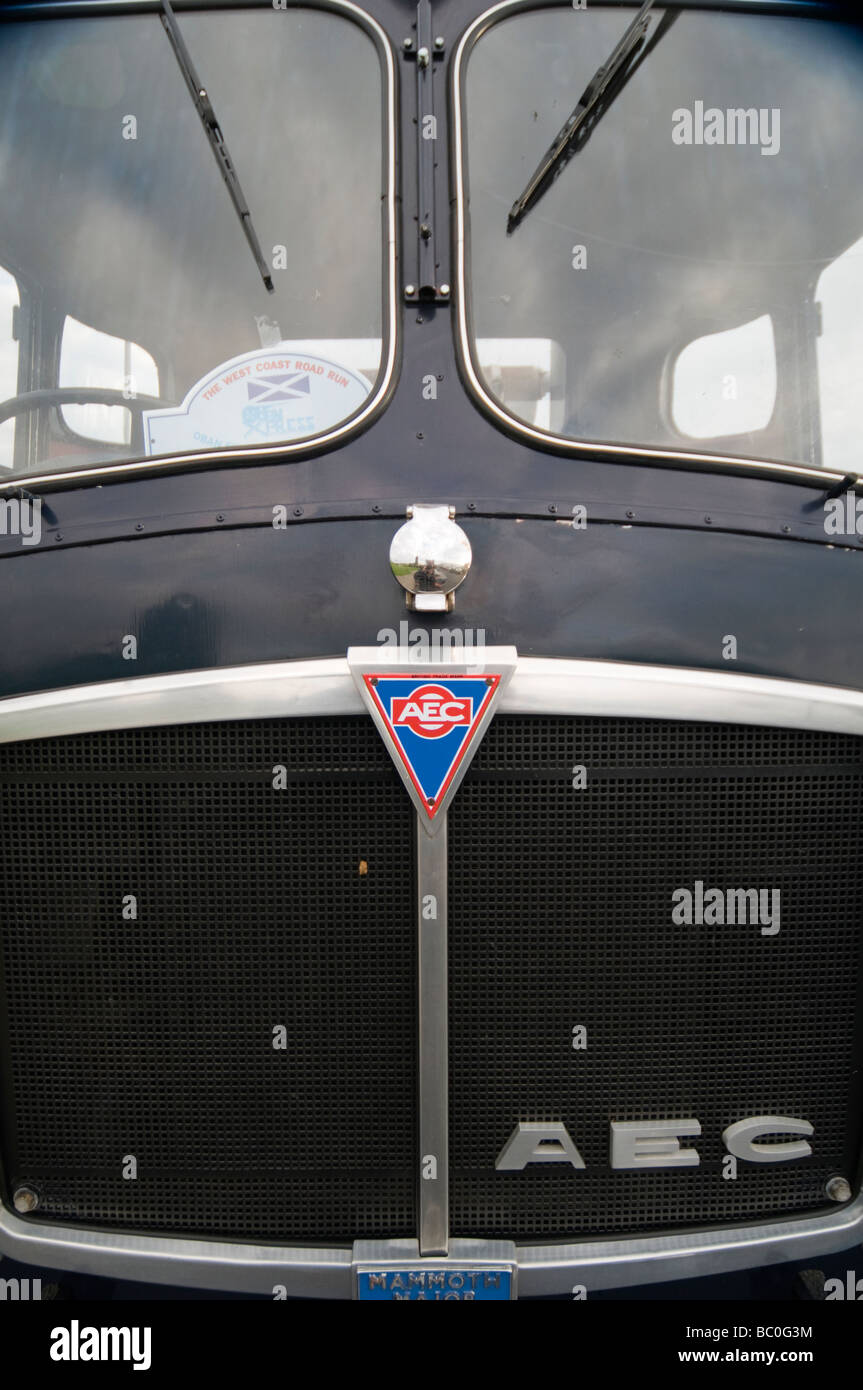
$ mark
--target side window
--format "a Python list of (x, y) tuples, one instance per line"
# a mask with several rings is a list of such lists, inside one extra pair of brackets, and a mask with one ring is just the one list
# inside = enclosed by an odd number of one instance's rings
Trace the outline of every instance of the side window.
[(777, 370), (772, 320), (768, 314), (744, 324), (695, 339), (680, 352), (673, 366), (671, 397), (671, 415), (674, 428), (681, 434), (698, 439), (722, 438), (762, 430), (769, 424), (776, 404)]
[[(19, 296), (16, 279), (0, 266), (0, 400), (7, 400), (17, 394), (18, 371), (18, 343), (14, 333), (15, 310), (19, 307)], [(14, 418), (0, 423), (0, 468), (11, 469), (13, 465), (13, 454), (16, 422)]]
[(528, 423), (544, 429), (559, 432), (564, 423), (566, 384), (566, 356), (560, 344), (548, 338), (477, 338), (476, 343), (478, 361), (491, 390), (510, 410)]
[[(137, 395), (158, 396), (158, 371), (153, 357), (139, 345), (104, 333), (67, 316), (63, 328), (60, 357), (59, 386), (64, 387), (97, 387), (117, 390), (130, 399)], [(84, 404), (62, 406), (61, 411), (62, 422), (76, 434), (89, 440), (118, 445), (130, 444), (132, 418), (130, 410), (121, 405)]]
[(816, 285), (815, 298), (821, 304), (822, 330), (817, 342), (818, 380), (824, 467), (840, 471), (860, 472), (863, 453), (860, 440), (863, 433), (863, 324), (860, 307), (863, 302), (863, 237), (824, 269)]

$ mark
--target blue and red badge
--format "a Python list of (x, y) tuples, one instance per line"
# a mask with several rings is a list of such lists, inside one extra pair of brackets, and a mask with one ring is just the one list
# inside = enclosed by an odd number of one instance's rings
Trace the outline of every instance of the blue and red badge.
[(388, 671), (384, 663), (368, 667), (364, 661), (363, 669), (355, 670), (356, 679), (368, 707), (387, 744), (403, 780), (429, 825), (439, 818), (461, 778), (489, 722), (499, 692), (511, 673), (510, 666), (453, 671), (451, 663), (411, 670), (396, 666)]
[(484, 715), (490, 707), (501, 678), (499, 674), (478, 677), (465, 675), (427, 676), (407, 676), (372, 673), (363, 676), (372, 700), (378, 709), (395, 751), (400, 758), (429, 818), (433, 820), (469, 748)]

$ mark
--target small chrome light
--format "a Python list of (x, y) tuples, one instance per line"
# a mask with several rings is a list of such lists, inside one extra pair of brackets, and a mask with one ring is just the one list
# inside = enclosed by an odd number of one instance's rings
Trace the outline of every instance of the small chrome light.
[(407, 509), (408, 520), (393, 537), (390, 549), (390, 563), (395, 578), (407, 592), (407, 606), (416, 611), (451, 611), (454, 601), (454, 591), (468, 574), (472, 561), (472, 551), (467, 535), (454, 521), (455, 507), (430, 504), (414, 504)]

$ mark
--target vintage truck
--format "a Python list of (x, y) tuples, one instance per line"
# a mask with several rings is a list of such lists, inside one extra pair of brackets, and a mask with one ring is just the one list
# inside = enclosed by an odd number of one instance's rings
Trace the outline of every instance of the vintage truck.
[(0, 790), (0, 1249), (5, 1266), (274, 1297), (435, 1301), (574, 1296), (763, 1267), (809, 1268), (863, 1243), (863, 491), (863, 32), (841, 12), (803, 3), (642, 4), (371, 0), (68, 2), (5, 6), (0, 25)]

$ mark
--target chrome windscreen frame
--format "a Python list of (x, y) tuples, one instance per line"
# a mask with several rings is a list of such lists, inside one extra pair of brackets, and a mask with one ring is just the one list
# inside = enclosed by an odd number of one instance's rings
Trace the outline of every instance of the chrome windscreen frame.
[[(559, 6), (564, 9), (570, 0), (504, 0), (483, 11), (461, 35), (451, 66), (450, 87), (454, 205), (454, 292), (456, 349), (465, 384), (488, 415), (501, 427), (536, 446), (559, 453), (612, 461), (639, 462), (704, 471), (736, 472), (821, 486), (847, 481), (844, 472), (758, 458), (569, 438), (531, 425), (510, 411), (488, 390), (475, 359), (469, 309), (468, 276), (469, 221), (463, 90), (465, 70), (473, 47), (494, 24), (517, 13)], [(763, 13), (818, 15), (814, 6), (788, 4), (786, 0), (725, 0), (723, 7)], [(711, 8), (718, 0), (687, 0), (692, 8)], [(616, 7), (620, 0), (591, 0), (598, 5)], [(624, 14), (629, 18), (636, 7), (623, 6)], [(848, 477), (846, 486), (857, 487), (857, 479)]]
[[(863, 736), (863, 690), (711, 671), (588, 660), (521, 658), (500, 705), (500, 713), (592, 715), (683, 719), (805, 729)], [(364, 708), (345, 657), (217, 669), (116, 681), (0, 700), (0, 742), (136, 727), (236, 719), (363, 714)], [(31, 1265), (139, 1281), (260, 1294), (349, 1299), (353, 1296), (355, 1251), (351, 1247), (329, 1248), (235, 1242), (44, 1224), (37, 1216), (24, 1218), (0, 1203), (0, 1253)], [(815, 1258), (863, 1243), (863, 1191), (850, 1202), (819, 1214), (739, 1226), (559, 1244), (513, 1245), (520, 1297), (568, 1293), (575, 1283), (592, 1290), (626, 1287)], [(448, 1258), (454, 1268), (466, 1257), (481, 1258), (486, 1243), (490, 1259), (500, 1243), (450, 1240)], [(412, 1242), (393, 1243), (392, 1258), (414, 1257)]]
[[(394, 50), (387, 34), (375, 18), (350, 0), (289, 0), (292, 8), (322, 8), (348, 17), (367, 33), (375, 45), (381, 64), (383, 92), (383, 143), (385, 196), (383, 200), (383, 343), (386, 353), (371, 393), (358, 412), (324, 432), (294, 442), (286, 441), (250, 448), (239, 446), (207, 451), (179, 453), (59, 471), (37, 472), (0, 479), (0, 491), (18, 488), (147, 475), (153, 471), (180, 471), (201, 465), (258, 462), (323, 451), (362, 430), (385, 408), (395, 388), (398, 357), (399, 301), (397, 287), (396, 156), (397, 116), (397, 79)], [(5, 20), (60, 20), (82, 14), (93, 14), (93, 7), (70, 0), (38, 0), (34, 4), (9, 6)], [(121, 14), (124, 8), (137, 15), (149, 8), (158, 13), (159, 3), (142, 4), (140, 0), (111, 0), (110, 10), (106, 4), (105, 13)], [(233, 0), (238, 7), (255, 4), (255, 0)]]

